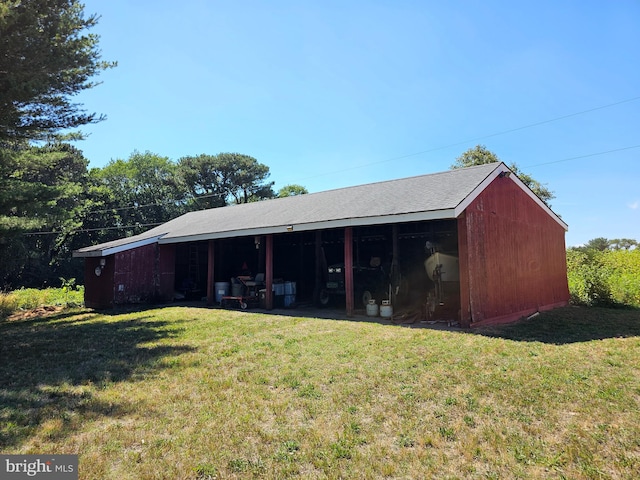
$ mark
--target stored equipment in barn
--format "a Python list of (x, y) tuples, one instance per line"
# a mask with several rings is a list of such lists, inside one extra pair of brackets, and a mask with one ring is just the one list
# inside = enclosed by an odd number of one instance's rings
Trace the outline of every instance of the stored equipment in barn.
[(434, 252), (424, 261), (424, 266), (428, 276), (434, 282), (434, 289), (428, 292), (425, 311), (427, 320), (435, 318), (437, 308), (443, 316), (444, 314), (457, 319), (457, 312), (447, 312), (447, 306), (451, 303), (457, 311), (457, 302), (455, 301), (459, 295), (459, 260), (457, 256), (447, 254), (440, 252)]
[(258, 274), (254, 277), (248, 276), (238, 276), (233, 279), (235, 282), (232, 286), (232, 290), (231, 295), (225, 295), (221, 297), (221, 306), (226, 307), (237, 307), (244, 310), (251, 306), (258, 306), (259, 302), (259, 290), (264, 287), (264, 274)]
[[(386, 293), (387, 287), (387, 275), (381, 265), (379, 257), (372, 257), (368, 266), (362, 266), (357, 264), (353, 266), (353, 272), (355, 289), (354, 296), (356, 303), (366, 308), (371, 299), (381, 298)], [(345, 272), (344, 263), (339, 263), (328, 266), (326, 276), (327, 280), (320, 293), (320, 305), (325, 306), (329, 304), (332, 298), (345, 296), (346, 292), (345, 283)]]

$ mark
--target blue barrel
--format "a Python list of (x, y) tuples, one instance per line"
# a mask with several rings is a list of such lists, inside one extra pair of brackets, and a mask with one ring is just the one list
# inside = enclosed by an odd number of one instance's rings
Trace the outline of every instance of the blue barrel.
[(221, 303), (223, 295), (224, 296), (229, 296), (230, 286), (230, 282), (216, 282), (214, 283), (215, 291), (215, 298), (217, 303)]

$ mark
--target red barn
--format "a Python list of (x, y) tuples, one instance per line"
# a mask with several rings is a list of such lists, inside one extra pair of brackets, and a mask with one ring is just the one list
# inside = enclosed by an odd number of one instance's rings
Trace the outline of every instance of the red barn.
[(332, 301), (343, 307), (348, 316), (372, 303), (390, 305), (397, 311), (413, 311), (425, 319), (446, 319), (467, 327), (510, 321), (543, 310), (569, 304), (564, 236), (568, 226), (501, 162), (420, 176), (188, 213), (140, 235), (76, 250), (73, 256), (85, 258), (85, 304), (91, 308), (108, 308), (123, 303), (169, 301), (187, 296), (213, 304), (232, 294), (234, 279), (264, 279), (261, 295), (262, 307), (289, 306), (291, 302), (282, 303), (282, 285), (294, 286), (295, 303), (322, 304)]

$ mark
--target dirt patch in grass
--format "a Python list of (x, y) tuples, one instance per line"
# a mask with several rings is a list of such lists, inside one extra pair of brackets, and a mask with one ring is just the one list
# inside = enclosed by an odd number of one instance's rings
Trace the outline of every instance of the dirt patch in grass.
[(66, 307), (60, 306), (42, 306), (37, 308), (25, 310), (21, 310), (14, 313), (7, 318), (8, 321), (18, 321), (27, 319), (40, 318), (46, 318), (61, 312)]

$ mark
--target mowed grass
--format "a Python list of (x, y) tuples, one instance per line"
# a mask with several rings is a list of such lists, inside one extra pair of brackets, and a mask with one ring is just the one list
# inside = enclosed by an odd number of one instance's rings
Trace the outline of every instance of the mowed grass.
[(77, 453), (80, 457), (80, 479), (345, 478), (546, 478), (640, 478), (640, 311), (568, 308), (546, 313), (518, 325), (467, 332), (404, 327), (364, 321), (347, 321), (265, 315), (248, 312), (174, 306), (134, 312), (106, 315), (84, 310), (67, 311), (48, 317), (0, 322), (0, 453)]

